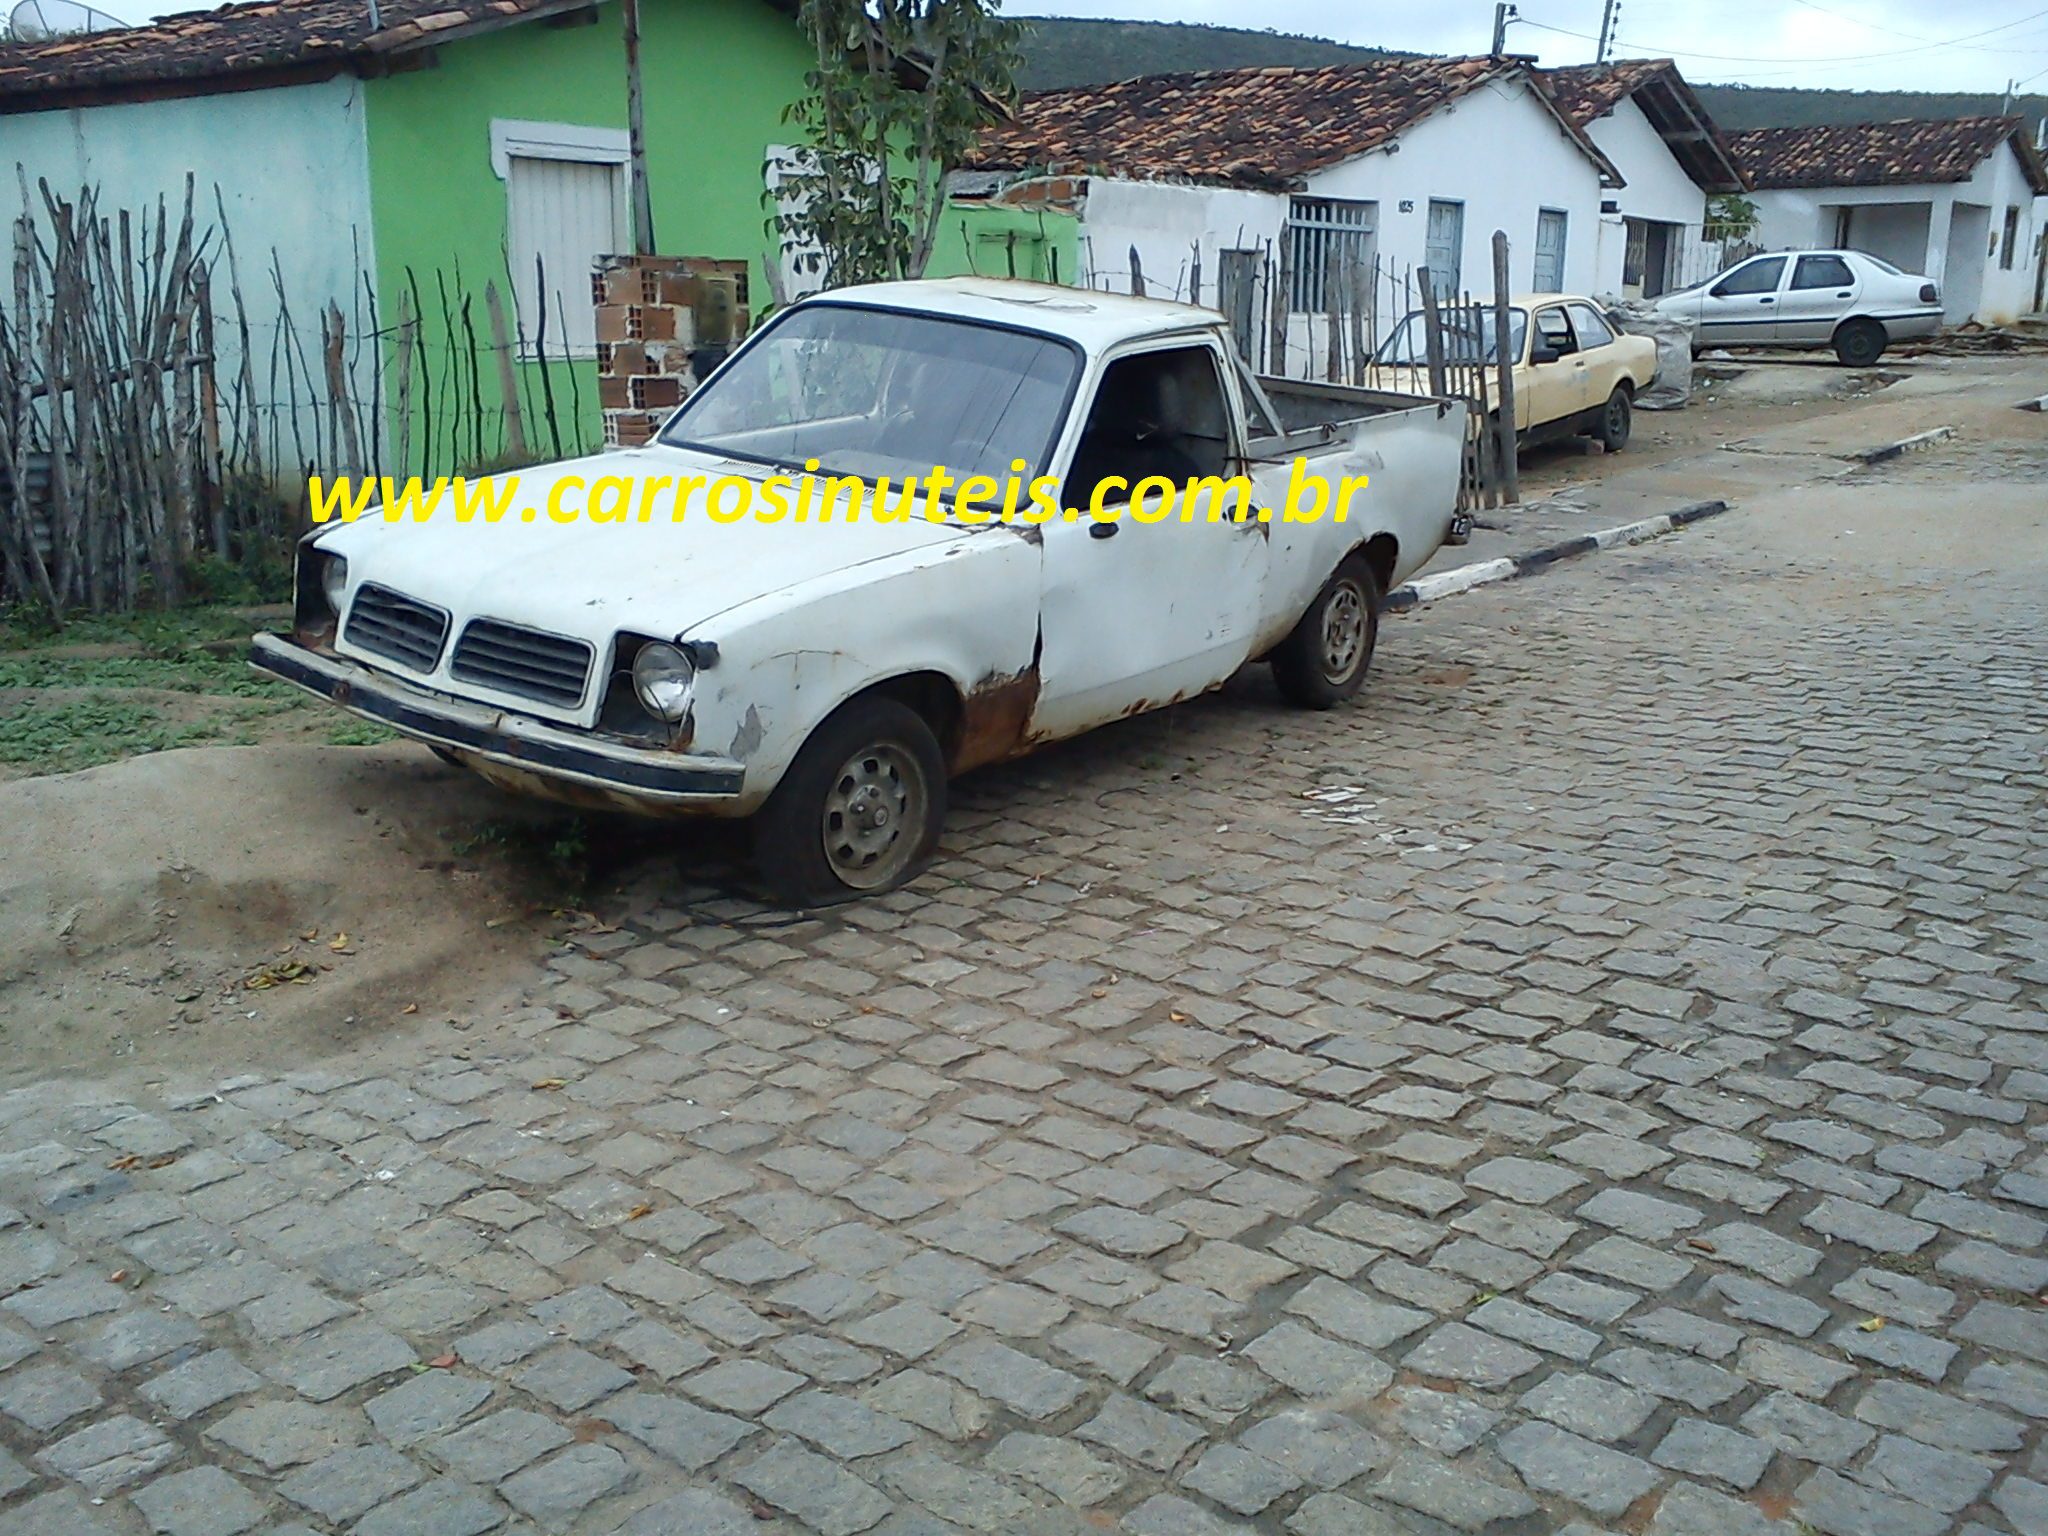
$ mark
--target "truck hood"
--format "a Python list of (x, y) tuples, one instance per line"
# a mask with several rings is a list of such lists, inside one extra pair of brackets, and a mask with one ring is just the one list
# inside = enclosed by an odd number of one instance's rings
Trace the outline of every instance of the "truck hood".
[(661, 491), (648, 521), (557, 523), (545, 513), (550, 490), (566, 477), (581, 477), (586, 489), (565, 489), (564, 505), (584, 506), (587, 487), (608, 476), (626, 477), (637, 488), (647, 476), (741, 476), (758, 482), (775, 472), (764, 466), (661, 447), (597, 455), (521, 471), (513, 506), (497, 524), (457, 521), (448, 498), (426, 522), (387, 523), (373, 504), (360, 520), (323, 531), (316, 546), (348, 559), (351, 588), (368, 580), (448, 610), (456, 622), (484, 615), (602, 644), (618, 631), (677, 636), (741, 604), (858, 565), (918, 551), (934, 554), (975, 530), (914, 516), (902, 522), (757, 522), (752, 515), (724, 525), (711, 519), (702, 487), (682, 502), (679, 522), (672, 490)]

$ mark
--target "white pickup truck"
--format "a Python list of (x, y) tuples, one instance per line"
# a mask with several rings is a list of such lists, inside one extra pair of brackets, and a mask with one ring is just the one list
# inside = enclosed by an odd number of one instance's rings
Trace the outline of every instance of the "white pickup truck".
[[(662, 815), (752, 816), (759, 869), (779, 899), (807, 906), (895, 888), (927, 861), (943, 828), (948, 777), (1218, 687), (1248, 661), (1266, 659), (1290, 701), (1323, 708), (1357, 692), (1373, 653), (1381, 595), (1451, 537), (1467, 408), (1465, 403), (1252, 377), (1216, 313), (1179, 305), (1027, 283), (960, 279), (843, 288), (780, 311), (693, 393), (648, 447), (539, 467), (520, 476), (514, 513), (496, 522), (368, 518), (320, 527), (300, 547), (293, 632), (255, 638), (252, 665), (419, 740), (500, 786), (578, 805)], [(534, 512), (567, 477), (795, 476), (814, 459), (821, 475), (1057, 477), (1061, 514), (1042, 522), (917, 513), (897, 521), (716, 521), (700, 491), (646, 521), (562, 523)], [(1271, 517), (1146, 521), (1118, 513), (1116, 482), (1247, 474)], [(1280, 511), (1291, 474), (1371, 477), (1341, 520), (1287, 521)]]

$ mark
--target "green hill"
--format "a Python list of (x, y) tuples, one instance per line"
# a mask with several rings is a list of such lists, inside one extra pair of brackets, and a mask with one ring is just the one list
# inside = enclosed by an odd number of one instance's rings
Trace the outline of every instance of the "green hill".
[[(1020, 83), (1026, 90), (1097, 84), (1142, 74), (1263, 66), (1313, 66), (1406, 54), (1288, 33), (1176, 23), (1056, 18), (1028, 18)], [(1820, 90), (1704, 84), (1694, 80), (1695, 88), (1715, 120), (1728, 130), (1912, 117), (1933, 119), (1998, 112), (2002, 100), (1997, 94)], [(2015, 109), (2034, 121), (2048, 114), (2048, 94), (2022, 96)]]
[(1027, 90), (1104, 83), (1137, 75), (1266, 66), (1308, 67), (1387, 57), (1393, 51), (1351, 46), (1325, 39), (1278, 32), (1177, 23), (1078, 19), (1028, 18), (1019, 83)]
[[(1718, 124), (1730, 130), (1829, 123), (1868, 122), (1907, 118), (1936, 119), (1999, 113), (2003, 99), (2001, 94), (1943, 93), (1899, 91), (1853, 91), (1695, 84), (1696, 92)], [(2027, 93), (2016, 99), (2014, 111), (2033, 122), (2048, 112), (2048, 96)]]

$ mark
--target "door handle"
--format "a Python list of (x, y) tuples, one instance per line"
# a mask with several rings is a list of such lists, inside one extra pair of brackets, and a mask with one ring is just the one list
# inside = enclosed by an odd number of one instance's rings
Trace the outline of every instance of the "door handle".
[(1769, 305), (1776, 303), (1774, 297), (1764, 297), (1759, 300), (1760, 304)]
[(1837, 292), (1836, 297), (1843, 299), (1848, 299), (1853, 297), (1853, 290), (1843, 290)]
[(1120, 522), (1113, 521), (1109, 522), (1095, 521), (1090, 525), (1089, 534), (1091, 538), (1099, 540), (1111, 538), (1119, 531)]

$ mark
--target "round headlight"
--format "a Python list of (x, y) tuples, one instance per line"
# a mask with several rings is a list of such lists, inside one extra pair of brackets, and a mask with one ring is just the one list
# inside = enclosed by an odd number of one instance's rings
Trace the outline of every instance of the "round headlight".
[(633, 682), (638, 699), (648, 711), (663, 720), (679, 721), (688, 713), (696, 667), (677, 646), (661, 642), (649, 642), (641, 647), (632, 665)]
[(323, 595), (331, 611), (338, 616), (341, 610), (347, 584), (348, 567), (345, 558), (332, 554), (324, 556), (320, 572), (320, 582)]

